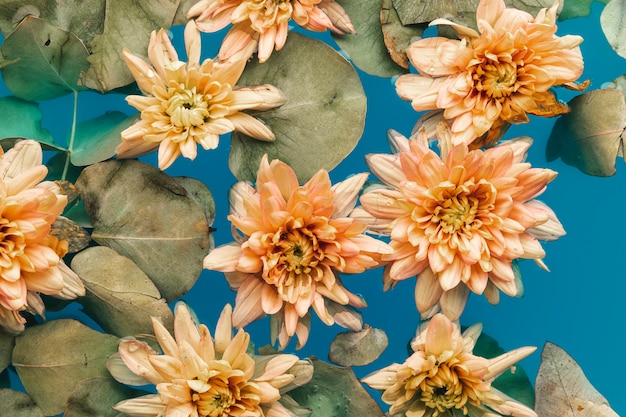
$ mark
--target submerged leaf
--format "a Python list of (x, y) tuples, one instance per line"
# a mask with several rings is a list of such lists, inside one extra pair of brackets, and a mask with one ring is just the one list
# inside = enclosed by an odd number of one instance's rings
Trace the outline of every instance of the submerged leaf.
[(185, 294), (193, 285), (202, 271), (202, 260), (210, 251), (209, 223), (204, 210), (176, 180), (150, 165), (135, 160), (102, 162), (86, 167), (75, 183), (93, 225), (92, 239), (102, 245), (108, 246), (135, 262), (152, 280), (166, 300), (171, 301)]
[(341, 49), (349, 58), (356, 67), (369, 74), (382, 77), (392, 77), (405, 73), (408, 67), (402, 67), (390, 56), (389, 47), (384, 38), (381, 22), (382, 18), (381, 0), (343, 0), (341, 4), (355, 27), (356, 33), (343, 35), (333, 34), (333, 38)]
[(613, 411), (605, 398), (592, 386), (575, 360), (561, 348), (547, 341), (542, 352), (542, 360), (538, 371), (535, 385), (536, 399), (535, 410), (539, 416), (562, 417), (618, 417), (618, 414)]
[(326, 363), (316, 358), (311, 358), (314, 368), (314, 372), (311, 381), (305, 385), (289, 392), (290, 396), (300, 405), (313, 410), (312, 416), (354, 417), (371, 416), (380, 416), (384, 414), (375, 400), (367, 393), (350, 368), (337, 367)]
[(340, 54), (322, 42), (291, 31), (283, 49), (274, 53), (266, 63), (260, 64), (255, 60), (248, 64), (240, 80), (239, 85), (256, 85), (268, 83), (280, 88), (286, 95), (287, 101), (282, 107), (255, 115), (270, 126), (276, 137), (275, 141), (266, 142), (251, 138), (237, 132), (232, 133), (232, 146), (229, 162), (231, 170), (239, 180), (254, 180), (263, 154), (268, 153), (269, 160), (279, 159), (288, 164), (294, 169), (300, 181), (304, 182), (320, 169), (332, 169), (354, 149), (363, 132), (366, 108), (366, 98), (357, 72)]
[(88, 248), (72, 258), (71, 267), (81, 278), (86, 288), (86, 295), (78, 300), (85, 307), (85, 312), (97, 322), (107, 332), (121, 337), (152, 333), (152, 327), (151, 317), (157, 318), (169, 329), (173, 328), (173, 315), (170, 309), (154, 284), (144, 272), (129, 259), (119, 254), (112, 249), (102, 246)]
[(89, 67), (87, 59), (89, 53), (84, 44), (74, 35), (39, 18), (28, 16), (5, 39), (0, 49), (4, 60), (13, 62), (2, 68), (2, 77), (8, 89), (15, 95), (26, 100), (36, 101), (56, 98), (85, 88), (77, 85), (79, 75)]
[(85, 379), (79, 382), (71, 394), (63, 417), (120, 417), (124, 415), (112, 408), (117, 402), (140, 395), (147, 393), (145, 392), (131, 388), (119, 383), (109, 376), (102, 376)]
[(106, 365), (109, 356), (117, 350), (118, 338), (113, 336), (100, 333), (74, 320), (68, 319), (57, 319), (40, 325), (29, 327), (17, 337), (13, 355), (13, 364), (25, 388), (46, 415), (55, 415), (64, 411), (65, 405), (77, 382), (89, 377), (108, 376)]
[(44, 417), (42, 410), (37, 405), (30, 396), (22, 392), (9, 389), (4, 389), (0, 388), (0, 411), (3, 416), (20, 417)]
[(623, 93), (616, 89), (601, 89), (588, 92), (576, 97), (569, 102), (570, 112), (560, 117), (555, 123), (547, 144), (546, 156), (549, 162), (559, 157), (567, 164), (577, 167), (586, 174), (600, 176), (609, 176), (615, 174), (615, 162), (622, 139), (622, 133), (626, 125), (626, 104)]
[(334, 363), (343, 366), (361, 366), (369, 364), (376, 360), (388, 346), (388, 341), (386, 333), (381, 329), (372, 328), (366, 325), (363, 330), (356, 332), (343, 332), (338, 334), (330, 344), (329, 360)]

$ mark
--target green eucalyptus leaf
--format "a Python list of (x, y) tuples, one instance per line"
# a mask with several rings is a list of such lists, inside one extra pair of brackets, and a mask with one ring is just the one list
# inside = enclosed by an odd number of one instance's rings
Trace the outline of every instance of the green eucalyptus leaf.
[(400, 67), (392, 58), (388, 50), (387, 40), (384, 35), (381, 21), (383, 17), (381, 7), (381, 0), (344, 0), (339, 2), (348, 15), (355, 28), (356, 33), (343, 35), (333, 34), (334, 39), (342, 50), (349, 57), (353, 64), (363, 71), (369, 74), (382, 77), (393, 77), (407, 72), (408, 67)]
[(239, 84), (248, 86), (269, 83), (281, 89), (287, 97), (287, 102), (279, 108), (260, 113), (256, 116), (269, 125), (276, 136), (275, 141), (267, 142), (251, 138), (233, 131), (231, 153), (229, 159), (230, 169), (239, 180), (254, 180), (263, 154), (267, 153), (270, 160), (279, 159), (289, 164), (295, 171), (300, 181), (307, 180), (320, 169), (332, 169), (354, 149), (363, 132), (366, 108), (366, 98), (358, 74), (349, 62), (325, 43), (291, 31), (284, 48), (273, 53), (271, 59), (261, 65), (255, 60), (247, 65)]
[(83, 167), (72, 165), (69, 161), (70, 155), (67, 151), (63, 150), (50, 158), (46, 163), (48, 169), (48, 173), (45, 180), (59, 180), (75, 182), (82, 171)]
[(311, 358), (314, 368), (314, 372), (311, 381), (305, 385), (289, 392), (290, 396), (301, 406), (313, 410), (312, 416), (354, 417), (371, 416), (380, 416), (384, 414), (377, 403), (365, 390), (350, 368), (339, 367), (328, 364), (316, 358)]
[(334, 363), (343, 366), (362, 366), (367, 365), (378, 359), (388, 345), (388, 341), (386, 333), (381, 329), (377, 329), (366, 325), (361, 331), (355, 332), (342, 332), (336, 335), (330, 345), (329, 360)]
[(70, 397), (63, 417), (122, 417), (126, 415), (111, 408), (120, 401), (146, 394), (147, 392), (131, 388), (119, 383), (110, 376), (100, 376), (82, 380), (77, 384)]
[(535, 410), (539, 416), (562, 417), (618, 417), (617, 413), (611, 408), (607, 400), (593, 387), (576, 361), (561, 348), (547, 341), (543, 349), (539, 368), (535, 384), (536, 401)]
[(565, 163), (576, 167), (586, 174), (598, 176), (611, 176), (616, 172), (615, 163), (622, 140), (622, 134), (626, 125), (626, 104), (623, 93), (616, 89), (600, 89), (587, 92), (575, 97), (569, 102), (570, 112), (560, 117), (556, 122), (547, 143), (546, 158), (550, 161), (560, 157)]
[(2, 114), (2, 123), (0, 123), (0, 138), (4, 138), (0, 142), (5, 149), (12, 147), (16, 141), (26, 138), (33, 139), (41, 143), (43, 149), (48, 149), (61, 150), (64, 149), (55, 144), (49, 131), (41, 127), (42, 114), (38, 104), (33, 102), (24, 100), (13, 96), (6, 97), (0, 97), (0, 114)]
[(385, 45), (391, 58), (395, 63), (408, 71), (409, 69), (409, 60), (406, 51), (412, 42), (422, 37), (424, 31), (428, 24), (406, 25), (402, 25), (391, 0), (383, 0), (380, 18)]
[(89, 229), (93, 228), (91, 221), (88, 214), (85, 209), (81, 199), (71, 206), (67, 207), (63, 214), (74, 222), (81, 227)]
[[(492, 386), (503, 392), (509, 396), (531, 408), (534, 406), (534, 396), (533, 387), (526, 373), (521, 366), (516, 365), (501, 374), (492, 382)], [(475, 345), (473, 353), (475, 355), (490, 359), (502, 354), (506, 352), (499, 345), (496, 340), (482, 332)]]
[(14, 346), (14, 342), (15, 336), (6, 332), (6, 331), (0, 328), (0, 372), (4, 371), (11, 363), (12, 350)]
[(168, 328), (173, 329), (173, 313), (151, 280), (139, 267), (126, 257), (119, 254), (114, 250), (104, 246), (95, 246), (82, 251), (73, 258), (71, 264), (72, 269), (81, 277), (86, 289), (86, 295), (78, 300), (84, 307), (86, 313), (91, 317), (107, 332), (122, 337), (140, 334), (149, 334), (153, 332), (151, 317), (157, 318)]
[(117, 351), (118, 337), (100, 333), (72, 319), (58, 319), (40, 325), (29, 327), (17, 337), (13, 354), (13, 364), (25, 389), (32, 397), (46, 415), (55, 415), (64, 411), (65, 405), (77, 382), (90, 377), (109, 375), (106, 365), (109, 356)]
[(93, 225), (92, 239), (101, 245), (108, 246), (135, 262), (152, 280), (166, 300), (171, 301), (185, 294), (193, 285), (202, 271), (202, 260), (210, 251), (209, 223), (204, 210), (176, 180), (152, 166), (135, 160), (119, 161), (111, 160), (92, 165), (84, 169), (76, 183), (80, 195)]
[(8, 89), (15, 95), (26, 100), (36, 101), (56, 98), (84, 88), (77, 85), (77, 81), (81, 73), (89, 67), (87, 59), (89, 52), (81, 41), (74, 35), (39, 18), (28, 16), (7, 36), (0, 49), (3, 59), (12, 62), (1, 69), (3, 79)]
[(0, 388), (0, 415), (14, 417), (44, 417), (44, 413), (42, 411), (30, 396), (22, 392), (4, 388)]
[(626, 28), (624, 24), (624, 17), (626, 13), (626, 0), (610, 0), (601, 13), (600, 20), (601, 27), (607, 40), (616, 53), (626, 59)]
[(590, 15), (591, 11), (591, 4), (595, 1), (606, 4), (611, 0), (568, 0), (564, 2), (563, 8), (561, 12), (558, 17), (559, 20), (564, 20), (577, 17), (585, 17)]
[(93, 119), (82, 122), (77, 125), (75, 135), (73, 147), (71, 151), (71, 164), (78, 166), (84, 166), (93, 164), (110, 158), (115, 155), (117, 146), (121, 143), (120, 133), (125, 129), (133, 124), (138, 120), (139, 116), (135, 115), (130, 117), (123, 113), (118, 111), (110, 111)]

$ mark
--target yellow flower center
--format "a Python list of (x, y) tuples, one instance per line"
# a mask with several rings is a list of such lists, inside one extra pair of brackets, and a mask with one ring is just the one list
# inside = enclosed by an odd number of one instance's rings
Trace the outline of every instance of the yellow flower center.
[(14, 261), (13, 259), (23, 253), (23, 251), (26, 245), (23, 233), (18, 229), (17, 224), (4, 218), (0, 218), (0, 268), (7, 268), (11, 267)]
[(178, 89), (167, 101), (164, 105), (166, 113), (169, 115), (171, 124), (176, 127), (188, 129), (193, 127), (202, 126), (205, 122), (209, 120), (208, 99), (205, 95), (196, 93), (196, 89), (194, 87), (192, 90), (184, 89)]
[(467, 416), (468, 410), (466, 405), (468, 401), (472, 402), (468, 394), (471, 394), (475, 399), (475, 394), (471, 388), (467, 387), (460, 381), (458, 376), (454, 370), (449, 367), (447, 363), (439, 365), (427, 378), (423, 379), (419, 386), (421, 393), (421, 400), (425, 405), (433, 410), (432, 416), (435, 417), (451, 409), (458, 409), (462, 411)]
[(472, 75), (475, 85), (476, 90), (483, 91), (488, 97), (499, 100), (505, 99), (509, 97), (519, 88), (517, 66), (511, 62), (502, 62), (488, 60), (476, 66)]

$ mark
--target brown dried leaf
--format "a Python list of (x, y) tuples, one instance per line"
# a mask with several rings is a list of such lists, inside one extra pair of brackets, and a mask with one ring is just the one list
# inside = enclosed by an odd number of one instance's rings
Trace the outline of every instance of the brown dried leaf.
[(60, 240), (64, 240), (68, 242), (68, 253), (74, 253), (79, 251), (88, 246), (91, 239), (89, 233), (75, 222), (63, 216), (59, 216), (52, 225), (50, 234)]
[(409, 62), (408, 57), (405, 51), (409, 47), (410, 43), (422, 37), (423, 32), (428, 24), (410, 25), (402, 25), (397, 12), (394, 7), (392, 0), (383, 0), (380, 15), (384, 42), (391, 57), (394, 62), (405, 69), (409, 69)]
[(338, 334), (330, 345), (329, 360), (334, 363), (343, 366), (361, 366), (369, 364), (376, 360), (388, 346), (388, 340), (386, 334), (383, 330), (374, 328), (366, 325), (363, 330), (356, 332), (343, 332)]

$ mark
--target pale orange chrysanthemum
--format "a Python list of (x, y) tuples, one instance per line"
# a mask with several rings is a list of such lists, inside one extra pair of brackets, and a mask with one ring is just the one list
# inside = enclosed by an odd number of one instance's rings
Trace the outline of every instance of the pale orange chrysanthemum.
[(67, 241), (60, 240), (50, 234), (51, 226), (55, 221), (67, 204), (67, 197), (53, 192), (42, 182), (48, 171), (42, 163), (43, 154), (40, 144), (33, 140), (22, 140), (4, 154), (0, 148), (0, 325), (12, 332), (21, 332), (24, 328), (25, 320), (19, 313), (25, 311), (43, 315), (45, 307), (39, 293), (66, 299), (72, 299), (84, 294), (84, 288), (79, 278), (63, 263), (62, 258), (68, 251)]
[(420, 74), (408, 74), (400, 76), (396, 83), (397, 92), (401, 98), (411, 101), (415, 111), (443, 109), (445, 118), (451, 122), (454, 143), (470, 142), (484, 134), (489, 140), (498, 138), (498, 133), (504, 123), (526, 123), (529, 115), (554, 116), (568, 112), (568, 107), (558, 101), (550, 89), (554, 86), (563, 85), (573, 88), (585, 88), (572, 84), (583, 72), (583, 59), (578, 45), (582, 42), (582, 37), (573, 35), (555, 36), (558, 1), (549, 9), (542, 9), (535, 18), (526, 12), (511, 8), (506, 8), (503, 0), (481, 0), (476, 15), (479, 32), (444, 19), (436, 19), (430, 25), (451, 25), (462, 39), (454, 40), (442, 37), (424, 38), (412, 43), (408, 50), (409, 59)]
[(521, 295), (522, 283), (512, 263), (518, 259), (533, 259), (545, 269), (542, 259), (545, 254), (537, 237), (552, 241), (565, 233), (553, 212), (548, 206), (534, 199), (557, 174), (553, 170), (533, 168), (523, 160), (531, 142), (529, 138), (512, 140), (486, 150), (468, 150), (466, 143), (452, 146), (449, 132), (442, 129), (439, 136), (440, 156), (429, 148), (425, 135), (421, 134), (409, 142), (400, 135), (391, 135), (392, 145), (400, 154), (375, 154), (366, 156), (371, 171), (387, 186), (365, 191), (360, 198), (362, 207), (354, 211), (352, 216), (369, 224), (371, 229), (390, 236), (394, 254), (382, 256), (382, 260), (390, 262), (385, 266), (384, 277), (385, 289), (406, 278), (418, 275), (415, 291), (416, 306), (423, 317), (429, 317), (440, 309), (452, 319), (457, 319), (463, 310), (470, 291), (485, 295), (493, 305), (499, 302), (499, 290), (511, 296)]
[(244, 70), (250, 50), (244, 51), (220, 63), (208, 58), (200, 63), (200, 34), (192, 20), (186, 26), (184, 35), (188, 62), (179, 61), (178, 56), (166, 32), (162, 29), (157, 32), (152, 32), (147, 53), (152, 66), (126, 49), (122, 52), (125, 60), (139, 87), (146, 96), (132, 95), (127, 97), (127, 102), (141, 112), (141, 120), (120, 133), (123, 144), (118, 145), (117, 156), (121, 158), (133, 158), (150, 152), (158, 147), (158, 164), (160, 169), (167, 169), (179, 155), (193, 160), (197, 153), (197, 144), (207, 150), (217, 148), (220, 135), (235, 131), (266, 141), (274, 140), (274, 133), (263, 123), (243, 110), (267, 110), (284, 104), (286, 96), (278, 89), (270, 85), (263, 85), (252, 87), (239, 87), (235, 85)]
[(258, 57), (260, 62), (265, 62), (270, 56), (274, 49), (279, 50), (285, 45), (289, 29), (288, 25), (292, 20), (301, 27), (313, 31), (324, 31), (328, 29), (339, 34), (355, 33), (354, 28), (344, 9), (333, 0), (201, 0), (190, 8), (187, 14), (187, 18), (194, 18), (200, 30), (206, 32), (214, 32), (220, 30), (229, 24), (233, 24), (223, 41), (219, 54), (220, 59), (227, 59), (250, 45), (258, 45)]
[(458, 324), (450, 321), (445, 315), (437, 314), (429, 322), (421, 324), (416, 337), (411, 344), (414, 353), (402, 364), (395, 363), (362, 379), (362, 382), (375, 389), (383, 392), (382, 400), (391, 406), (387, 415), (393, 416), (422, 417), (458, 417), (462, 416), (477, 417), (499, 415), (521, 417), (538, 417), (533, 410), (509, 397), (491, 385), (493, 380), (520, 360), (535, 351), (536, 347), (523, 347), (503, 354), (491, 359), (487, 359), (473, 354), (473, 349), (482, 329), (480, 323), (470, 327), (461, 334)]
[(185, 417), (190, 416), (209, 417), (260, 417), (264, 416), (291, 417), (296, 416), (289, 409), (295, 402), (291, 399), (284, 406), (282, 401), (286, 399), (285, 392), (309, 382), (314, 368), (311, 363), (290, 354), (255, 355), (247, 352), (250, 341), (249, 334), (240, 329), (233, 338), (230, 304), (225, 307), (217, 323), (214, 340), (205, 324), (195, 325), (189, 310), (184, 303), (178, 303), (175, 309), (174, 336), (157, 320), (152, 318), (156, 338), (162, 350), (162, 354), (155, 352), (147, 343), (133, 339), (125, 339), (120, 342), (118, 353), (109, 359), (107, 366), (112, 375), (121, 382), (133, 385), (155, 384), (157, 393), (118, 402), (113, 408), (131, 417)]
[(356, 330), (361, 330), (362, 322), (359, 314), (349, 306), (366, 307), (364, 300), (344, 288), (338, 273), (359, 273), (378, 265), (379, 253), (391, 253), (386, 244), (363, 234), (366, 225), (347, 217), (368, 174), (358, 174), (332, 186), (327, 172), (321, 169), (304, 186), (299, 185), (295, 172), (286, 164), (276, 159), (269, 163), (266, 154), (261, 161), (255, 188), (244, 182), (237, 183), (230, 191), (231, 214), (229, 219), (238, 231), (233, 233), (237, 242), (214, 249), (204, 260), (204, 268), (225, 272), (231, 288), (238, 290), (233, 318), (237, 326), (243, 326), (267, 314), (271, 314), (272, 340), (278, 339), (280, 349), (284, 348), (295, 333), (298, 338), (299, 346), (303, 346), (308, 338), (311, 306), (326, 325), (335, 323)]

